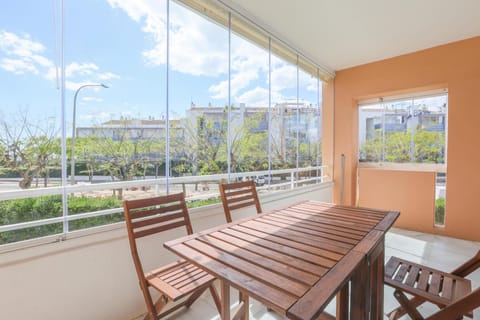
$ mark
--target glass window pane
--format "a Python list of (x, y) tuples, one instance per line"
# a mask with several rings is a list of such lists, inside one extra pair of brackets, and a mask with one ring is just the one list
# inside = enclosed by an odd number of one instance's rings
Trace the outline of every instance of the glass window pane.
[(414, 99), (414, 110), (413, 115), (417, 120), (417, 125), (414, 138), (414, 162), (431, 163), (445, 163), (446, 139), (447, 96), (443, 94), (442, 96), (430, 97), (418, 99)]
[(361, 106), (359, 110), (359, 161), (365, 161), (376, 162), (381, 161), (399, 163), (445, 163), (447, 102), (447, 94), (422, 98), (407, 98), (395, 101)]
[(359, 114), (359, 161), (372, 162), (377, 162), (384, 161), (384, 140), (383, 119), (384, 109), (382, 104), (375, 104), (371, 105), (360, 107)]
[[(232, 48), (231, 65), (232, 101), (230, 142), (231, 140), (231, 172), (240, 173), (238, 180), (253, 179), (258, 187), (265, 185), (268, 179), (265, 175), (268, 169), (268, 123), (269, 101), (269, 51), (259, 47), (237, 34), (233, 33), (231, 44)], [(261, 42), (268, 42), (266, 36)], [(232, 24), (235, 24), (235, 18), (232, 18)]]
[[(68, 195), (68, 215), (92, 212), (106, 213), (107, 209), (118, 208), (117, 212), (86, 219), (71, 221), (68, 229), (74, 230), (122, 220), (121, 200), (165, 193), (165, 185), (159, 180), (160, 185), (144, 184), (133, 185), (124, 183), (133, 180), (142, 181), (165, 175), (165, 112), (166, 90), (166, 0), (150, 2), (142, 6), (132, 6), (125, 2), (110, 1), (106, 2), (89, 0), (81, 2), (67, 1), (65, 5), (65, 19), (68, 23), (65, 33), (65, 55), (67, 130), (69, 137), (67, 141), (69, 183), (78, 187)], [(100, 184), (113, 182), (114, 186), (99, 188)]]
[(414, 135), (416, 124), (412, 119), (410, 114), (413, 107), (412, 100), (408, 99), (406, 100), (383, 104), (384, 110), (382, 117), (383, 117), (384, 147), (384, 161), (388, 162), (405, 163), (412, 162), (413, 157)]
[(319, 135), (318, 110), (318, 83), (316, 78), (300, 69), (299, 72), (299, 103), (298, 107), (299, 117), (299, 139), (298, 143), (299, 153), (299, 168), (312, 168), (311, 170), (305, 171), (300, 171), (300, 180), (303, 180), (307, 183), (312, 183), (316, 182), (317, 170), (313, 168), (317, 165), (317, 158), (319, 150), (318, 143), (320, 139)]
[[(173, 177), (221, 174), (227, 172), (228, 90), (228, 52), (229, 34), (226, 28), (182, 6), (171, 1), (170, 8), (171, 25), (170, 32), (170, 72), (169, 85), (171, 133), (170, 140), (170, 158)], [(187, 184), (187, 196), (192, 196), (204, 193), (218, 192), (218, 187), (212, 179), (200, 179), (191, 184)], [(182, 186), (173, 183), (173, 188)]]
[(297, 107), (297, 67), (273, 54), (271, 56), (271, 93), (272, 105), (270, 134), (272, 170), (287, 169), (292, 169), (279, 173), (275, 173), (272, 177), (272, 181), (279, 181), (286, 187), (290, 187), (290, 183), (294, 183), (297, 155), (297, 126), (298, 122)]
[[(0, 201), (0, 226), (62, 216), (61, 197), (31, 198), (31, 194), (27, 190), (61, 185), (61, 141), (60, 137), (61, 111), (59, 70), (58, 34), (59, 30), (54, 28), (58, 18), (55, 14), (51, 1), (25, 1), (4, 2), (0, 11), (0, 81), (2, 89), (0, 107), (0, 192), (19, 191), (15, 200)], [(0, 233), (0, 244), (59, 233), (63, 227), (59, 224)]]

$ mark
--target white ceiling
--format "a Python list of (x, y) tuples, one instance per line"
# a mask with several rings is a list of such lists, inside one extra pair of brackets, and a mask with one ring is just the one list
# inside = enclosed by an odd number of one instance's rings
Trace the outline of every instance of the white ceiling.
[(331, 70), (338, 70), (419, 50), (480, 35), (480, 0), (220, 0), (254, 21), (277, 37), (285, 41), (315, 62)]

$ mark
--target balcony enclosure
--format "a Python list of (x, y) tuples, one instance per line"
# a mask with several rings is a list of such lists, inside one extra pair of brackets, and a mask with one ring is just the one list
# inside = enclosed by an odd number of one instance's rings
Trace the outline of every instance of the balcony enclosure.
[[(1, 5), (0, 20), (0, 173), (0, 278), (3, 289), (0, 301), (0, 318), (77, 319), (139, 319), (145, 310), (131, 261), (121, 207), (121, 200), (185, 192), (195, 232), (224, 223), (217, 184), (228, 181), (255, 180), (264, 211), (307, 199), (400, 211), (400, 217), (387, 239), (387, 256), (396, 255), (449, 271), (479, 248), (477, 192), (480, 188), (476, 165), (480, 162), (477, 94), (480, 83), (480, 30), (451, 40), (361, 60), (362, 50), (333, 49), (325, 30), (340, 37), (346, 33), (324, 25), (318, 28), (318, 41), (302, 22), (330, 22), (322, 5), (304, 2), (293, 9), (276, 2), (196, 0), (119, 1), (28, 0)], [(162, 243), (177, 236), (172, 232), (147, 244), (148, 268), (176, 259), (162, 247)], [(178, 318), (189, 319), (202, 313), (201, 319), (219, 318), (207, 297), (200, 304)], [(254, 300), (249, 313), (253, 319), (279, 319)], [(387, 289), (385, 311), (395, 305)], [(328, 7), (334, 20), (341, 21), (337, 11)], [(341, 59), (352, 55), (350, 64)], [(333, 302), (327, 308), (335, 314)], [(474, 286), (480, 281), (474, 274)], [(351, 3), (360, 13), (363, 9)]]
[[(0, 244), (6, 244), (48, 236), (52, 239), (66, 239), (72, 231), (114, 223), (122, 220), (121, 200), (184, 191), (192, 207), (218, 202), (218, 182), (253, 179), (261, 191), (266, 193), (327, 182), (329, 178), (322, 156), (322, 93), (324, 73), (317, 66), (277, 40), (222, 7), (208, 1), (195, 3), (159, 0), (137, 11), (127, 4), (111, 1), (79, 4), (68, 1), (53, 1), (53, 8), (44, 0), (27, 7), (9, 6), (2, 15), (2, 81), (6, 83), (0, 133), (2, 189), (0, 193), (3, 221), (0, 227)], [(124, 42), (127, 33), (133, 42)], [(90, 20), (88, 28), (82, 25), (85, 20)], [(11, 20), (14, 15), (25, 18)]]

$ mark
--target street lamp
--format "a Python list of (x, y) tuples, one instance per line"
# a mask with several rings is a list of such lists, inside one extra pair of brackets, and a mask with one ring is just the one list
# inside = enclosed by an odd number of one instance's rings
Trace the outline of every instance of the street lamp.
[(76, 131), (76, 104), (77, 96), (79, 92), (82, 88), (89, 87), (98, 87), (109, 88), (108, 86), (102, 83), (103, 84), (86, 84), (79, 87), (76, 91), (74, 96), (73, 109), (72, 135), (71, 148), (71, 185), (75, 184), (75, 161), (74, 150)]

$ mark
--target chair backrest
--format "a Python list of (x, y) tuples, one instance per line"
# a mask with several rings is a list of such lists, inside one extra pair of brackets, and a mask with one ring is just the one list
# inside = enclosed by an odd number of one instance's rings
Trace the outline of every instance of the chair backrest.
[(137, 248), (137, 239), (140, 238), (153, 235), (168, 230), (185, 226), (188, 235), (193, 233), (186, 204), (183, 193), (168, 195), (142, 199), (128, 200), (123, 201), (124, 214), (127, 228), (130, 246), (132, 255), (139, 278), (143, 278), (144, 274)]
[(226, 220), (228, 223), (232, 222), (231, 211), (245, 207), (254, 205), (256, 207), (257, 213), (261, 213), (262, 209), (260, 203), (256, 189), (254, 181), (246, 181), (242, 182), (226, 183), (219, 185), (219, 189), (224, 209)]
[[(472, 311), (480, 307), (480, 288), (478, 288), (469, 294), (461, 298), (430, 316), (425, 319), (430, 320), (434, 320), (457, 319), (463, 319), (463, 315), (467, 314)], [(469, 316), (470, 318), (473, 316)]]

